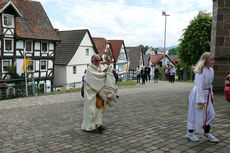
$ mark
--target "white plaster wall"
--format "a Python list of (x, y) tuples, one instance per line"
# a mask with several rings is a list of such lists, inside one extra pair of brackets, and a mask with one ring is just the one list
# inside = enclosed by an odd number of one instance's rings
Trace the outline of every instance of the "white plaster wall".
[(76, 65), (77, 70), (77, 74), (73, 74), (73, 66), (67, 66), (66, 73), (67, 71), (67, 84), (73, 83), (76, 82), (81, 82), (82, 76), (84, 75), (84, 71), (87, 69), (87, 65)]
[(40, 69), (40, 61), (38, 60), (36, 60), (35, 69), (37, 71), (41, 70)]
[(49, 43), (49, 50), (54, 50), (54, 44), (53, 43)]
[(46, 72), (41, 72), (41, 77), (46, 77)]
[(51, 81), (50, 80), (46, 80), (46, 86), (45, 84), (46, 88), (46, 92), (51, 92)]
[[(93, 45), (91, 41), (88, 33), (87, 32), (83, 39), (78, 49), (73, 57), (68, 64), (69, 66), (72, 65), (86, 64), (90, 64), (91, 62), (91, 57), (94, 53), (95, 55), (95, 49), (94, 51)], [(86, 54), (86, 49), (89, 49), (89, 54), (87, 57)]]
[(23, 49), (23, 42), (24, 41), (20, 40), (16, 42), (16, 49)]
[(36, 56), (40, 56), (40, 51), (34, 51), (34, 55)]
[(48, 60), (48, 68), (53, 68), (53, 61), (52, 60)]
[(40, 50), (40, 42), (35, 42), (35, 47), (34, 45), (35, 50)]
[(54, 84), (57, 85), (62, 85), (67, 83), (67, 82), (66, 79), (67, 81), (66, 74), (67, 76), (66, 66), (55, 65), (54, 70)]

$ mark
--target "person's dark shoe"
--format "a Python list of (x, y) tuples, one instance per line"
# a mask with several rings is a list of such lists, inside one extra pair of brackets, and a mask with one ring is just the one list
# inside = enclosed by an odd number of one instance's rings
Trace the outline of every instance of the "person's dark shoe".
[(98, 131), (101, 135), (102, 133), (105, 129), (101, 124), (98, 128)]

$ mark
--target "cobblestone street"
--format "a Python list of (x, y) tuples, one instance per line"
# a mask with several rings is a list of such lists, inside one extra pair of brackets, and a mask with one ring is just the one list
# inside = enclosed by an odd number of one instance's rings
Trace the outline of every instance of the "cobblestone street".
[(103, 119), (106, 130), (102, 135), (96, 132), (85, 132), (80, 129), (82, 121), (83, 100), (78, 92), (32, 97), (0, 101), (0, 152), (8, 153), (15, 152), (20, 153), (35, 152), (64, 152), (68, 153), (75, 152), (104, 153), (102, 152), (117, 153), (132, 153), (139, 152), (137, 153), (186, 152), (192, 153), (195, 152), (203, 153), (208, 152), (221, 152), (225, 153), (230, 152), (230, 104), (224, 99), (224, 95), (214, 95), (214, 105), (216, 113), (216, 118), (211, 133), (219, 139), (220, 143), (212, 143), (205, 140), (198, 134), (201, 140), (198, 142), (191, 142), (185, 137), (186, 131), (187, 112), (188, 104), (188, 95), (194, 84), (190, 83), (175, 82), (173, 85), (165, 81), (160, 81), (157, 85), (152, 82), (147, 82), (146, 85), (140, 85), (129, 87), (123, 87), (119, 88), (119, 98), (115, 106), (107, 109)]

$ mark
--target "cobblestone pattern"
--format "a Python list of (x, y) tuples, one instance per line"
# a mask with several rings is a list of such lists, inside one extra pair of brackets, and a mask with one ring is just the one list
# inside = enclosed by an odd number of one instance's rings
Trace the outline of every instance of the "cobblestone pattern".
[(189, 93), (193, 86), (193, 83), (186, 83), (176, 82), (174, 85), (167, 82), (160, 82), (156, 84), (147, 81), (146, 85), (139, 85), (131, 87), (124, 87), (119, 89), (119, 98), (115, 107), (107, 108), (104, 118), (104, 125), (106, 129), (104, 133), (100, 134), (96, 132), (85, 132), (80, 129), (82, 121), (83, 100), (78, 92), (60, 94), (25, 98), (0, 101), (0, 152), (9, 153), (15, 152), (20, 153), (30, 152), (34, 153), (41, 152), (69, 153), (74, 152), (101, 153), (105, 152), (114, 153), (157, 153), (170, 152), (174, 153), (185, 152), (193, 153), (197, 152), (201, 153), (210, 152), (229, 152), (230, 148), (230, 103), (226, 102), (223, 95), (214, 95), (216, 119), (211, 131), (221, 142), (215, 144), (201, 138), (200, 142), (191, 142), (185, 137), (186, 131), (186, 127), (188, 100)]

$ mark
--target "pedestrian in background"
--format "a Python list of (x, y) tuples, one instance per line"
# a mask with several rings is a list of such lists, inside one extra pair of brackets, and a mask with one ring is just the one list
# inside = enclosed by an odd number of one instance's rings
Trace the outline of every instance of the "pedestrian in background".
[(117, 74), (115, 69), (114, 68), (112, 72), (113, 74), (117, 85), (118, 79), (119, 79), (118, 74)]
[(85, 69), (84, 74), (82, 77), (81, 84), (82, 84), (81, 91), (81, 96), (84, 97), (84, 80), (86, 72), (86, 71)]
[(156, 65), (154, 72), (154, 83), (158, 83), (159, 73), (158, 65), (157, 67)]
[(164, 73), (165, 71), (165, 77), (167, 81), (168, 79), (168, 67), (165, 67)]
[(211, 134), (210, 133), (210, 129), (213, 123), (215, 116), (215, 114), (213, 104), (213, 99), (212, 84), (214, 77), (214, 71), (212, 67), (214, 63), (214, 57), (211, 52), (207, 52), (203, 53), (200, 59), (195, 67), (194, 72), (196, 73), (195, 78), (195, 85), (191, 92), (190, 91), (189, 100), (188, 117), (187, 124), (187, 128), (188, 130), (186, 136), (192, 141), (199, 141), (199, 139), (194, 133), (194, 131), (198, 132), (203, 134), (203, 137), (208, 139), (212, 142), (218, 142), (218, 139), (216, 138)]
[(146, 78), (145, 67), (142, 67), (141, 72), (142, 83), (144, 86)]
[(170, 72), (171, 66), (170, 64), (167, 70), (168, 78), (169, 82), (171, 82)]
[(174, 83), (175, 79), (175, 75), (176, 71), (174, 67), (172, 66), (171, 65), (170, 72), (170, 82), (173, 83)]
[(138, 66), (137, 65), (136, 71), (137, 79), (137, 83), (140, 83), (141, 73), (141, 68)]
[(179, 80), (183, 80), (184, 68), (182, 66), (179, 71)]
[(151, 78), (150, 74), (151, 68), (150, 69), (149, 65), (148, 63), (145, 67), (146, 81), (146, 83), (149, 78), (149, 82)]
[[(117, 74), (115, 69), (113, 69), (112, 73), (113, 73), (115, 80), (116, 86), (119, 79), (118, 74)], [(116, 98), (119, 98), (119, 96), (117, 92)]]

